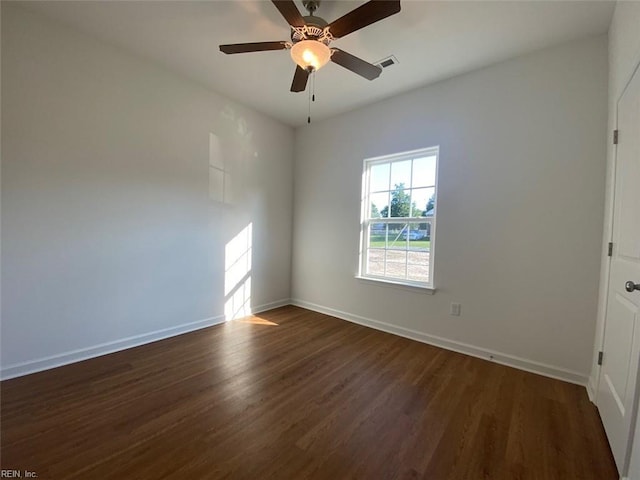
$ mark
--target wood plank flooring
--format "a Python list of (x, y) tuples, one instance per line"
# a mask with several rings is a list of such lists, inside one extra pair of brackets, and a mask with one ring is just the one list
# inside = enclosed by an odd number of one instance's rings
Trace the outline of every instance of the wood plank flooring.
[(35, 471), (39, 479), (365, 479), (494, 480), (557, 479), (614, 480), (618, 477), (597, 411), (588, 399), (584, 388), (401, 338), (296, 307), (283, 307), (263, 314), (91, 360), (1, 383), (1, 468)]

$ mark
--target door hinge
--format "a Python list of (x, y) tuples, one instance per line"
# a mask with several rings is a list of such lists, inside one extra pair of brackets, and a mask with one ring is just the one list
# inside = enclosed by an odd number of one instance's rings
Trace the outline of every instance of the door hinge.
[(619, 132), (617, 129), (613, 131), (613, 144), (616, 145), (618, 144), (619, 138)]
[(613, 252), (613, 244), (614, 243), (610, 242), (608, 244), (608, 256), (611, 257)]
[(603, 362), (603, 351), (599, 351), (598, 354), (598, 360), (597, 364), (601, 366)]

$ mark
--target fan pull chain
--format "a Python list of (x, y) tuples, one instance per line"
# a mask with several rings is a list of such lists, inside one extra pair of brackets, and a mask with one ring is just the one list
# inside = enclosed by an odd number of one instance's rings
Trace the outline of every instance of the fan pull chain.
[(312, 73), (311, 83), (311, 87), (309, 88), (308, 103), (308, 118), (307, 120), (309, 125), (311, 122), (311, 102), (315, 102), (315, 69)]
[(308, 124), (312, 123), (311, 122), (311, 115), (310, 117), (311, 109), (311, 88), (309, 88), (308, 93)]

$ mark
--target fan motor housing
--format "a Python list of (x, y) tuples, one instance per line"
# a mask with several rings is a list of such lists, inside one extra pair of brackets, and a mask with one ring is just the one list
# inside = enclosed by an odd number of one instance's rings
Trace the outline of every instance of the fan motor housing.
[(328, 45), (333, 39), (333, 38), (327, 28), (328, 22), (322, 18), (314, 15), (314, 13), (320, 5), (321, 1), (319, 0), (303, 0), (302, 2), (304, 7), (308, 10), (309, 15), (303, 17), (305, 25), (301, 27), (291, 27), (291, 39), (293, 44), (305, 40), (315, 40)]
[(310, 16), (306, 16), (302, 18), (304, 19), (306, 24), (309, 25), (315, 26), (322, 29), (328, 25), (328, 22), (326, 21), (322, 18), (317, 16), (311, 15)]
[(291, 27), (291, 39), (293, 43), (296, 43), (303, 40), (317, 40), (328, 45), (331, 40), (328, 36), (328, 32), (324, 29), (329, 23), (320, 17), (311, 15), (303, 17), (305, 21), (305, 25), (302, 27)]

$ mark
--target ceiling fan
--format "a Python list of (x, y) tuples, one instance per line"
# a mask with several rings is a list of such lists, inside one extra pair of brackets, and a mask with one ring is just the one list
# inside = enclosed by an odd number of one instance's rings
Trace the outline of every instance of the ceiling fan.
[(377, 78), (382, 71), (381, 67), (369, 63), (338, 48), (329, 47), (331, 42), (399, 12), (400, 8), (400, 0), (371, 0), (334, 21), (329, 23), (313, 14), (320, 4), (320, 0), (303, 0), (303, 5), (310, 12), (308, 16), (303, 17), (292, 0), (272, 0), (272, 2), (291, 27), (291, 41), (275, 41), (220, 45), (220, 50), (226, 54), (232, 54), (276, 50), (290, 49), (292, 58), (297, 65), (291, 87), (292, 93), (305, 91), (309, 74), (323, 67), (329, 60), (369, 80)]

